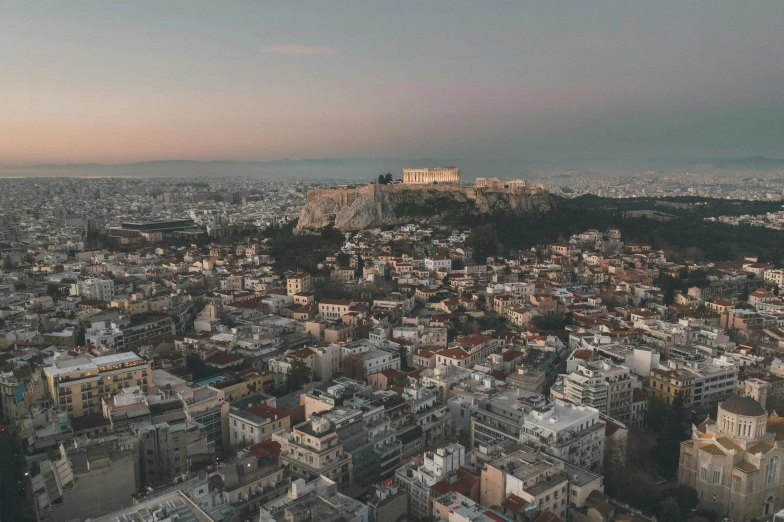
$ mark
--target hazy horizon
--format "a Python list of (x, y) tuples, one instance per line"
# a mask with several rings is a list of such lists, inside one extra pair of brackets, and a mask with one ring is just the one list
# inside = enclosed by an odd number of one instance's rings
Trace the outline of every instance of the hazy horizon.
[(784, 10), (779, 2), (684, 2), (574, 4), (501, 2), (489, 4), (457, 0), (445, 2), (248, 4), (192, 1), (114, 3), (6, 2), (0, 21), (0, 98), (0, 175), (33, 165), (94, 163), (112, 165), (161, 160), (256, 161), (361, 157), (391, 165), (426, 159), (461, 161), (471, 176), (494, 167), (500, 175), (537, 167), (637, 166), (641, 169), (758, 156), (781, 159), (784, 148)]

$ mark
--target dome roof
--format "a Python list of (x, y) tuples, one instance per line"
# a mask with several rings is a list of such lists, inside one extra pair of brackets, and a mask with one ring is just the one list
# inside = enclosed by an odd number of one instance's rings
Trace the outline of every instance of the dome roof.
[(733, 395), (728, 398), (719, 405), (724, 411), (738, 415), (751, 417), (760, 416), (767, 416), (767, 412), (756, 400), (751, 397), (745, 396)]

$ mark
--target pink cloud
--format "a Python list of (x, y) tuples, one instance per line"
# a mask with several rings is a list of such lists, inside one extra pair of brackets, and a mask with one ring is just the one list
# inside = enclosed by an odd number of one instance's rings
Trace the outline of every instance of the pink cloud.
[(289, 45), (273, 45), (273, 46), (262, 47), (262, 52), (266, 53), (287, 54), (303, 54), (322, 55), (335, 54), (335, 49), (328, 46)]

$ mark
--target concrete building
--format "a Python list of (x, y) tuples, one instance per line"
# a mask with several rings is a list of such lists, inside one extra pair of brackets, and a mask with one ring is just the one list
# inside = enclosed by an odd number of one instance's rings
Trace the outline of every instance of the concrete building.
[(505, 455), (486, 464), (481, 472), (481, 482), (480, 503), (485, 506), (502, 506), (512, 495), (543, 510), (548, 509), (562, 519), (566, 520), (569, 507), (570, 484), (568, 475), (551, 460), (544, 458), (538, 454), (521, 450), (509, 455)]
[(97, 321), (85, 330), (85, 342), (89, 344), (93, 344), (98, 347), (109, 345), (115, 346), (119, 352), (125, 350), (124, 334), (117, 324), (109, 321)]
[(310, 274), (304, 271), (298, 271), (298, 272), (286, 278), (287, 290), (287, 294), (292, 296), (298, 294), (305, 292), (309, 292), (312, 288)]
[(145, 315), (134, 316), (129, 324), (121, 327), (124, 341), (126, 348), (132, 348), (144, 343), (154, 337), (166, 334), (176, 335), (176, 329), (174, 321), (170, 316), (154, 314), (143, 314)]
[(262, 506), (259, 517), (259, 522), (368, 522), (368, 506), (339, 492), (338, 483), (324, 476), (320, 476), (313, 480), (308, 482), (302, 479), (297, 479), (292, 481), (288, 494)]
[(139, 429), (138, 435), (141, 483), (144, 486), (155, 486), (170, 482), (174, 477), (190, 471), (191, 459), (201, 459), (212, 461), (213, 447), (208, 443), (205, 431), (197, 423), (178, 423), (174, 424), (160, 423)]
[(408, 494), (408, 502), (409, 514), (420, 519), (428, 516), (430, 512), (429, 504), (430, 488), (438, 482), (456, 474), (457, 470), (465, 464), (465, 447), (454, 443), (447, 446), (438, 448), (434, 451), (425, 452), (421, 463), (410, 462), (397, 469), (395, 476), (397, 482)]
[(456, 167), (438, 167), (436, 168), (409, 168), (403, 169), (403, 183), (408, 184), (421, 184), (444, 183), (460, 183), (460, 168)]
[(587, 406), (580, 406), (558, 400), (543, 408), (534, 408), (524, 419), (520, 432), (520, 440), (549, 454), (577, 466), (592, 470), (601, 469), (604, 457), (605, 424), (600, 418), (600, 413), (597, 409)]
[(247, 401), (240, 401), (231, 405), (228, 419), (229, 425), (229, 435), (230, 445), (235, 449), (252, 445), (268, 439), (274, 434), (288, 433), (290, 429), (290, 415), (274, 407), (264, 404), (247, 404)]
[(55, 405), (60, 411), (67, 412), (73, 417), (101, 413), (101, 398), (105, 395), (113, 395), (126, 387), (139, 386), (145, 394), (152, 386), (152, 365), (132, 352), (124, 352), (114, 355), (90, 358), (86, 356), (59, 359), (52, 365), (44, 368), (47, 390)]
[[(43, 461), (32, 473), (29, 487), (38, 519), (49, 522), (64, 522), (72, 520), (94, 519), (131, 504), (129, 497), (139, 486), (139, 455), (136, 446), (113, 436), (99, 441), (88, 441), (77, 448), (68, 449), (62, 444)], [(20, 503), (26, 499), (20, 498)]]
[(224, 444), (229, 445), (229, 428), (228, 417), (230, 406), (225, 400), (225, 396), (222, 390), (216, 389), (210, 386), (201, 386), (193, 388), (186, 388), (178, 392), (178, 396), (182, 402), (184, 411), (188, 422), (198, 423), (202, 426), (206, 433), (208, 443), (213, 444), (216, 450), (222, 449)]
[(623, 366), (619, 366), (604, 360), (582, 362), (572, 373), (560, 377), (560, 384), (556, 383), (551, 391), (552, 398), (563, 398), (577, 404), (590, 406), (598, 410), (602, 413), (619, 421), (625, 423), (631, 420), (632, 404), (632, 382), (629, 369)]
[(314, 416), (309, 420), (294, 427), (288, 441), (289, 451), (281, 454), (281, 463), (286, 466), (294, 477), (311, 481), (322, 476), (334, 482), (340, 490), (347, 490), (352, 485), (352, 456), (344, 450), (343, 444), (338, 436), (337, 430), (360, 421), (362, 413), (358, 411), (336, 410), (333, 414), (324, 416)]

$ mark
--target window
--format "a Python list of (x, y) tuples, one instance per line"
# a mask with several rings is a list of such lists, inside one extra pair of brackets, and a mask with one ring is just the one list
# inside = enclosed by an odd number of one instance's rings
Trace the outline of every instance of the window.
[(707, 481), (707, 468), (706, 466), (702, 466), (700, 470), (700, 474), (699, 476), (701, 480), (706, 481)]
[(765, 479), (765, 485), (768, 486), (775, 483), (777, 475), (778, 463), (779, 460), (778, 457), (772, 457), (766, 466)]
[(721, 482), (721, 471), (720, 469), (718, 470), (714, 470), (713, 473), (713, 483), (716, 484)]

